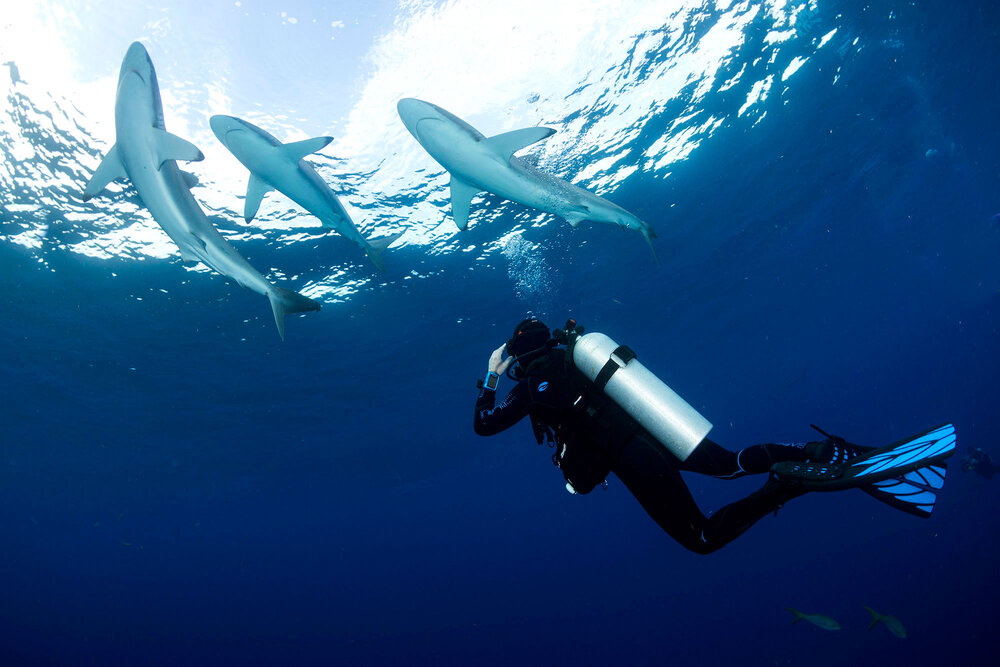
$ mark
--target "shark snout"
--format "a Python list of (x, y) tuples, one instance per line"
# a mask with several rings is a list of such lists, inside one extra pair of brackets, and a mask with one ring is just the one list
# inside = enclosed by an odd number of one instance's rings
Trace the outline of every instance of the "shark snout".
[(397, 110), (400, 116), (405, 119), (410, 118), (415, 118), (425, 111), (428, 106), (426, 102), (413, 98), (401, 98), (397, 104)]
[(415, 132), (419, 123), (424, 120), (439, 120), (443, 117), (438, 108), (431, 104), (415, 98), (403, 98), (397, 104), (397, 111), (404, 124), (412, 133)]
[(144, 45), (139, 42), (133, 42), (130, 46), (122, 62), (122, 72), (134, 72), (140, 76), (144, 81), (149, 82), (149, 73), (154, 69), (148, 53)]
[(214, 115), (209, 119), (210, 127), (220, 142), (227, 146), (229, 145), (228, 139), (228, 135), (234, 132), (246, 130), (243, 126), (236, 118), (225, 115)]

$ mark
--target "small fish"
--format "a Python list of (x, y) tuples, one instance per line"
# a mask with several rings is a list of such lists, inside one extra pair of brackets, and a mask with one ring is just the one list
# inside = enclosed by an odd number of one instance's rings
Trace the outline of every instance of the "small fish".
[(869, 607), (865, 606), (872, 616), (872, 620), (868, 628), (869, 632), (873, 628), (880, 622), (888, 629), (890, 633), (899, 638), (906, 638), (907, 634), (904, 626), (895, 616), (880, 614)]
[(793, 624), (803, 620), (815, 626), (828, 631), (840, 630), (841, 626), (837, 621), (827, 616), (819, 614), (805, 614), (797, 610), (790, 608), (785, 608), (796, 616), (792, 623)]

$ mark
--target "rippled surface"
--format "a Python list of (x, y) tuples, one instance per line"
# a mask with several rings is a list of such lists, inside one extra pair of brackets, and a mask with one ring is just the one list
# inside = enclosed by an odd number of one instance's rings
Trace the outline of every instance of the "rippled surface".
[[(310, 160), (346, 205), (365, 236), (378, 237), (405, 229), (402, 246), (418, 247), (428, 257), (463, 253), (467, 262), (507, 260), (521, 276), (518, 290), (545, 291), (545, 284), (525, 285), (506, 238), (531, 226), (549, 229), (566, 223), (494, 197), (478, 196), (473, 207), (472, 225), (487, 226), (496, 241), (464, 239), (451, 220), (447, 175), (405, 131), (395, 111), (395, 101), (407, 95), (421, 96), (455, 112), (488, 135), (543, 123), (559, 132), (526, 155), (542, 169), (615, 200), (615, 191), (634, 174), (664, 180), (719, 128), (752, 127), (766, 115), (768, 100), (794, 85), (794, 76), (821, 49), (840, 49), (844, 58), (854, 46), (837, 39), (837, 26), (817, 19), (815, 4), (681, 3), (638, 3), (536, 3), (412, 5), (376, 43), (369, 55), (371, 69), (335, 143)], [(60, 82), (57, 89), (43, 79), (6, 82), (0, 135), (5, 157), (0, 175), (8, 197), (3, 208), (17, 219), (6, 227), (3, 242), (28, 247), (41, 262), (54, 249), (99, 259), (178, 260), (177, 252), (125, 182), (110, 186), (110, 194), (85, 204), (77, 196), (113, 139), (113, 77), (119, 63), (110, 60), (101, 85)], [(189, 53), (195, 62), (212, 57), (211, 79), (179, 80), (160, 70), (167, 129), (199, 144), (209, 158), (189, 167), (202, 183), (192, 191), (223, 234), (238, 249), (248, 245), (267, 258), (258, 268), (275, 280), (295, 275), (297, 289), (312, 297), (338, 301), (385, 283), (436, 272), (433, 259), (412, 272), (398, 266), (385, 277), (371, 275), (358, 253), (343, 243), (327, 249), (322, 266), (291, 266), (282, 260), (282, 249), (315, 244), (325, 235), (318, 222), (281, 195), (269, 194), (252, 226), (239, 220), (247, 174), (208, 132), (207, 117), (248, 92), (234, 89), (215, 49)], [(260, 97), (245, 117), (288, 142), (304, 134), (288, 114), (267, 112), (281, 101)], [(662, 234), (674, 224), (666, 201), (648, 220)], [(166, 34), (146, 42), (155, 65), (172, 35)], [(87, 90), (85, 111), (74, 104), (74, 86)], [(315, 81), (316, 72), (303, 73), (303, 85)], [(567, 243), (587, 243), (585, 232)]]

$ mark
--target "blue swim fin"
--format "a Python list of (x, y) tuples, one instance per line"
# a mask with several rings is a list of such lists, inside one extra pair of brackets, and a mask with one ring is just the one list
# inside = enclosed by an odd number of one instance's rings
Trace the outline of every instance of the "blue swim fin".
[[(892, 484), (878, 485), (883, 481), (892, 480), (927, 493), (933, 493), (914, 484), (936, 489), (941, 487), (930, 482), (936, 482), (934, 468), (943, 468), (942, 462), (955, 452), (956, 444), (955, 427), (951, 424), (944, 424), (917, 435), (869, 452), (842, 464), (832, 464), (805, 462), (782, 462), (771, 466), (771, 472), (776, 478), (787, 483), (796, 484), (804, 491), (834, 491), (849, 488), (861, 487), (881, 500), (888, 495), (892, 495)], [(923, 469), (931, 470), (927, 475), (908, 476)], [(943, 483), (944, 476), (941, 472), (939, 480)]]
[(859, 488), (879, 500), (902, 511), (924, 518), (930, 518), (937, 496), (943, 485), (947, 471), (946, 464), (941, 463), (912, 471), (896, 477), (890, 478)]

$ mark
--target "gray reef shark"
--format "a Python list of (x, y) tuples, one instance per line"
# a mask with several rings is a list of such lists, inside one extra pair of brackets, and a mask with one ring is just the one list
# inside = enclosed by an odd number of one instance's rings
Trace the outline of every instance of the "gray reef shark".
[(273, 189), (281, 192), (319, 219), (325, 227), (333, 229), (362, 248), (380, 271), (385, 271), (381, 252), (403, 233), (369, 241), (362, 236), (333, 192), (304, 157), (324, 148), (332, 141), (333, 137), (320, 137), (284, 144), (264, 130), (242, 119), (224, 115), (215, 115), (210, 118), (211, 128), (220, 141), (250, 172), (245, 204), (244, 217), (248, 223), (254, 218), (265, 194)]
[(464, 121), (436, 105), (413, 98), (404, 98), (398, 102), (397, 109), (402, 122), (421, 145), (451, 176), (450, 185), (453, 216), (459, 229), (466, 229), (472, 197), (483, 190), (515, 202), (563, 217), (574, 227), (584, 220), (613, 224), (638, 231), (649, 242), (656, 235), (648, 224), (620, 207), (586, 190), (541, 171), (513, 156), (515, 152), (552, 135), (556, 130), (542, 127), (520, 129), (488, 138)]
[(204, 158), (202, 152), (190, 142), (165, 131), (162, 104), (155, 69), (144, 46), (136, 41), (129, 48), (122, 63), (115, 104), (116, 141), (86, 186), (83, 195), (84, 202), (90, 199), (115, 180), (128, 177), (155, 220), (178, 247), (184, 262), (201, 262), (245, 287), (268, 297), (280, 337), (284, 340), (284, 318), (285, 314), (320, 310), (320, 304), (298, 293), (272, 285), (229, 244), (207, 218), (188, 189), (196, 183), (194, 176), (179, 169), (175, 160), (198, 161)]

